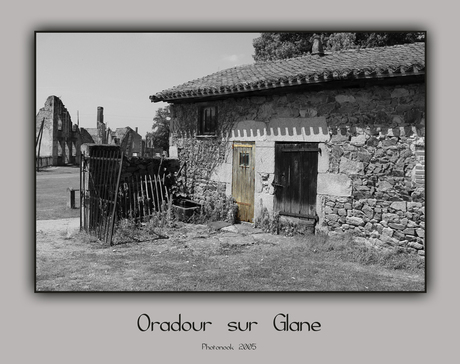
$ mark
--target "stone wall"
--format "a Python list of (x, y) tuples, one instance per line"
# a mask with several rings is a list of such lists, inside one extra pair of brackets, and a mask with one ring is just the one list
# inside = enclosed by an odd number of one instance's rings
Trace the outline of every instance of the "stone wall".
[[(216, 139), (222, 138), (229, 143), (239, 140), (255, 141), (256, 155), (256, 184), (255, 213), (260, 200), (269, 210), (273, 205), (273, 189), (270, 185), (274, 175), (274, 146), (277, 141), (318, 142), (321, 150), (318, 167), (317, 211), (319, 218), (318, 228), (329, 232), (352, 231), (380, 245), (402, 245), (418, 251), (423, 256), (424, 239), (425, 135), (425, 84), (415, 84), (360, 87), (230, 99), (213, 102), (218, 108), (220, 128)], [(192, 125), (196, 125), (198, 104), (173, 104), (173, 130), (172, 145), (181, 145), (181, 131)], [(231, 156), (226, 155), (216, 173), (214, 179), (227, 185), (227, 193), (231, 192)]]
[(53, 163), (53, 150), (54, 142), (53, 138), (55, 133), (55, 129), (57, 129), (54, 122), (53, 100), (52, 98), (48, 98), (43, 108), (40, 109), (36, 116), (36, 138), (39, 137), (40, 128), (44, 119), (42, 135), (41, 138), (41, 143), (36, 149), (36, 154), (40, 153), (40, 156), (47, 157), (51, 157), (51, 163)]
[(48, 167), (53, 165), (53, 161), (52, 157), (39, 157), (37, 161), (36, 162), (36, 167), (39, 168), (43, 168)]
[(396, 201), (367, 198), (358, 199), (351, 197), (322, 196), (322, 208), (324, 216), (323, 224), (329, 232), (334, 233), (350, 232), (358, 236), (365, 238), (373, 244), (377, 246), (393, 247), (397, 246), (406, 248), (424, 256), (425, 220), (425, 210), (423, 201)]
[(174, 182), (174, 175), (179, 169), (179, 161), (176, 159), (166, 159), (158, 157), (130, 157), (124, 156), (123, 161), (122, 170), (120, 178), (121, 181), (127, 181), (147, 175), (151, 176), (156, 175), (161, 177), (165, 176), (165, 184), (168, 188), (172, 186)]
[[(231, 174), (223, 173), (222, 167), (229, 165), (231, 150), (227, 150), (228, 144), (224, 142), (210, 138), (201, 139), (193, 136), (187, 138), (175, 139), (176, 146), (178, 147), (178, 158), (181, 162), (181, 169), (180, 178), (182, 192), (188, 197), (192, 198), (196, 201), (201, 203), (207, 200), (208, 196), (220, 196), (231, 195)], [(230, 178), (230, 183), (227, 182)]]

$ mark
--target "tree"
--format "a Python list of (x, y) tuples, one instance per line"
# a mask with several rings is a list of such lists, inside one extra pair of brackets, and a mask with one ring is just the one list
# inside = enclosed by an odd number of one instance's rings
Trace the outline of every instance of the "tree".
[(305, 55), (311, 52), (314, 36), (320, 36), (325, 50), (330, 51), (336, 51), (361, 47), (361, 48), (390, 46), (398, 44), (411, 43), (421, 41), (425, 41), (425, 32), (322, 32), (318, 33), (306, 32), (268, 32), (266, 33), (261, 33), (261, 36), (253, 40), (253, 45), (255, 52), (253, 56), (255, 61), (264, 61), (296, 57)]
[(346, 49), (354, 48), (356, 44), (356, 33), (331, 33), (325, 37), (326, 39), (325, 44), (325, 48), (329, 51), (338, 51)]
[(264, 61), (290, 58), (304, 55), (311, 51), (312, 45), (311, 39), (314, 34), (305, 32), (299, 33), (291, 33), (272, 32), (268, 33), (261, 33), (261, 36), (253, 40), (253, 46), (255, 50), (253, 57), (255, 61)]
[(362, 47), (366, 48), (370, 47), (374, 47), (391, 46), (399, 44), (412, 43), (420, 41), (425, 41), (425, 32), (362, 32), (360, 33), (356, 33), (356, 43)]
[(147, 139), (151, 141), (154, 148), (162, 148), (164, 151), (169, 149), (170, 123), (170, 109), (169, 105), (165, 107), (158, 109), (154, 118), (153, 119), (152, 132), (147, 133)]

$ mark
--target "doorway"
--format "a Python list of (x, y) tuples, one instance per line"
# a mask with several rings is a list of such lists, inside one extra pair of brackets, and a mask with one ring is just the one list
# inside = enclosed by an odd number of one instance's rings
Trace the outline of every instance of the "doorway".
[(254, 214), (254, 203), (255, 169), (255, 146), (254, 142), (234, 142), (233, 147), (232, 184), (232, 195), (238, 206), (238, 214), (237, 216), (240, 221), (253, 222)]
[(282, 215), (304, 218), (316, 219), (317, 172), (318, 170), (318, 143), (286, 143), (275, 143), (275, 176), (273, 184), (275, 188), (275, 210)]

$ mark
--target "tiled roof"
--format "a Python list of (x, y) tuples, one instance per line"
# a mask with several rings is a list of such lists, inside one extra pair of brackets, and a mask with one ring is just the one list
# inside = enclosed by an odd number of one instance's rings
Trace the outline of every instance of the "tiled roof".
[(81, 130), (85, 130), (88, 135), (90, 136), (93, 141), (91, 142), (93, 143), (97, 140), (99, 139), (98, 129), (96, 128), (81, 128)]
[[(94, 137), (88, 130), (93, 129), (91, 128), (80, 128), (81, 142), (84, 143), (95, 143), (94, 138)], [(97, 138), (97, 133), (95, 135)]]
[(400, 77), (412, 75), (423, 75), (425, 71), (425, 43), (415, 43), (388, 47), (347, 50), (339, 52), (327, 53), (323, 56), (317, 55), (312, 55), (282, 60), (262, 62), (227, 69), (154, 94), (150, 98), (153, 103), (161, 101), (170, 102), (183, 99), (213, 97), (253, 91), (258, 91), (283, 87), (342, 80), (365, 79), (392, 77)]

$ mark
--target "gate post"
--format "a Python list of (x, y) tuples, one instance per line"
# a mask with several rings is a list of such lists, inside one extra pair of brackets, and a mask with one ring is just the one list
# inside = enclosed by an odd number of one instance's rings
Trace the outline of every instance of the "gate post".
[(71, 187), (70, 186), (67, 190), (69, 191), (69, 198), (67, 203), (67, 207), (72, 208), (70, 209), (75, 209), (75, 190)]

